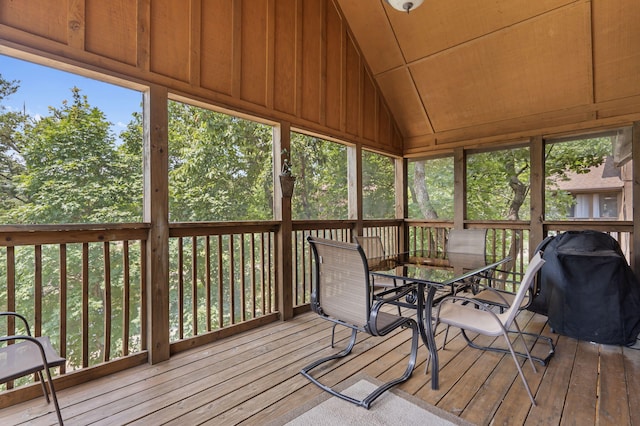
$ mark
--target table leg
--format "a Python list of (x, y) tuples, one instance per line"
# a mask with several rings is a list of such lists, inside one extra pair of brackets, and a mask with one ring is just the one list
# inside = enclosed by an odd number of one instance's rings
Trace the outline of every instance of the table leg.
[(429, 286), (426, 302), (424, 307), (425, 315), (424, 321), (426, 322), (427, 336), (429, 340), (429, 350), (431, 355), (432, 365), (432, 389), (436, 391), (439, 387), (439, 367), (438, 352), (435, 340), (432, 318), (432, 313), (433, 301), (437, 290), (435, 286)]
[(435, 339), (432, 321), (432, 306), (436, 291), (436, 286), (429, 286), (426, 301), (425, 300), (425, 288), (426, 284), (422, 283), (418, 283), (417, 288), (417, 318), (420, 332), (423, 342), (429, 351), (432, 364), (432, 389), (437, 390), (439, 386), (438, 354)]

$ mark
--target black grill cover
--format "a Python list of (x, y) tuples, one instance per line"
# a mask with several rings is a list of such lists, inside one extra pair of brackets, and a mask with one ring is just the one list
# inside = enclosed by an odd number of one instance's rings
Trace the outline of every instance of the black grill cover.
[(628, 345), (634, 344), (640, 331), (640, 285), (628, 264), (616, 240), (607, 234), (595, 231), (571, 231), (546, 239), (538, 248), (543, 250), (543, 257), (546, 262), (539, 273), (536, 294), (529, 309), (548, 316), (549, 325), (555, 332), (578, 339), (605, 344)]

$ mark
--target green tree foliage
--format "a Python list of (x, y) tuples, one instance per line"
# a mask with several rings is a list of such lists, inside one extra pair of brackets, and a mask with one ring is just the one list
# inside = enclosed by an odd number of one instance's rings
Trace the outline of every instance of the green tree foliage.
[[(472, 154), (467, 157), (466, 195), (467, 211), (467, 218), (473, 220), (529, 220), (530, 162), (529, 148), (510, 149)], [(586, 138), (569, 142), (560, 142), (546, 145), (545, 152), (546, 183), (547, 187), (546, 206), (547, 217), (559, 219), (564, 217), (573, 200), (568, 193), (557, 190), (557, 182), (567, 179), (567, 172), (586, 173), (593, 167), (601, 165), (605, 159), (611, 152), (611, 139), (607, 137), (590, 139)], [(434, 219), (451, 219), (453, 215), (453, 158), (449, 157), (440, 159), (423, 160), (410, 163), (410, 217)]]
[(393, 158), (381, 155), (368, 151), (363, 151), (362, 167), (363, 171), (363, 217), (366, 219), (376, 219), (385, 218), (390, 219), (395, 217), (395, 163)]
[(347, 155), (346, 147), (339, 144), (299, 133), (291, 133), (291, 157), (293, 169), (293, 174), (298, 177), (292, 202), (292, 218), (297, 219), (344, 219), (348, 217)]
[(528, 148), (511, 149), (474, 154), (467, 156), (467, 185), (466, 190), (467, 218), (474, 220), (515, 220), (528, 219), (530, 211), (527, 207), (529, 202), (530, 174), (530, 157)]
[(169, 102), (170, 184), (170, 221), (272, 220), (273, 190), (272, 153), (272, 128), (259, 123), (176, 102)]
[(21, 157), (20, 148), (17, 140), (22, 127), (26, 120), (26, 116), (23, 112), (7, 111), (2, 101), (16, 92), (19, 87), (19, 81), (5, 81), (0, 73), (0, 210), (5, 211), (9, 210), (22, 202), (17, 194), (16, 189), (15, 177), (23, 172), (24, 168), (24, 163)]
[(26, 122), (23, 131), (17, 138), (24, 168), (22, 172), (14, 175), (17, 197), (22, 202), (11, 210), (0, 213), (0, 219), (4, 223), (93, 223), (141, 220), (141, 166), (132, 176), (126, 161), (122, 162), (115, 141), (115, 137), (109, 130), (110, 124), (99, 109), (91, 107), (78, 88), (72, 88), (72, 102), (64, 101), (61, 108), (50, 107), (50, 115), (39, 120), (32, 119)]
[(439, 219), (453, 219), (453, 197), (454, 179), (453, 156), (435, 159), (410, 161), (408, 173), (409, 179), (409, 217), (414, 218)]
[[(37, 118), (3, 110), (0, 116), (1, 135), (0, 156), (3, 177), (0, 198), (4, 208), (0, 214), (1, 223), (23, 224), (137, 222), (141, 221), (142, 201), (141, 143), (134, 139), (118, 144), (103, 113), (90, 105), (78, 88), (72, 88), (70, 101), (64, 101), (59, 108), (50, 107), (48, 116)], [(122, 243), (110, 243), (106, 254), (102, 243), (89, 243), (85, 255), (81, 244), (68, 244), (64, 247), (66, 279), (67, 330), (77, 330), (66, 335), (67, 355), (71, 369), (82, 364), (82, 295), (88, 296), (90, 365), (99, 362), (107, 351), (114, 357), (122, 353), (123, 280)], [(58, 341), (59, 329), (61, 282), (60, 248), (57, 244), (40, 246), (42, 297), (42, 331)], [(28, 314), (33, 312), (35, 289), (34, 247), (15, 248), (15, 301), (17, 310)], [(107, 304), (104, 264), (109, 255), (111, 297), (112, 339), (110, 348), (104, 348), (104, 317)], [(139, 291), (135, 284), (139, 282), (139, 251), (131, 250), (129, 257), (133, 300), (140, 300)], [(17, 82), (8, 83), (0, 78), (0, 85), (3, 97), (18, 90)], [(140, 330), (138, 308), (133, 303), (131, 331), (133, 335)], [(83, 259), (87, 259), (87, 291), (83, 290)], [(0, 280), (7, 282), (7, 263), (0, 264)], [(0, 303), (6, 307), (7, 289), (4, 285), (0, 292)]]
[[(178, 102), (169, 102), (169, 213), (171, 222), (243, 220), (271, 220), (273, 215), (272, 131), (270, 126)], [(261, 274), (259, 267), (253, 270), (250, 262), (240, 265), (241, 252), (249, 253), (247, 236), (236, 235), (232, 237), (218, 237), (177, 240), (170, 240), (170, 303), (171, 339), (175, 340), (202, 332), (206, 323), (204, 270), (206, 245), (210, 248), (214, 277), (221, 273), (225, 284), (222, 293), (212, 292), (211, 317), (214, 327), (220, 327), (236, 321), (242, 316), (240, 303), (236, 303), (234, 312), (229, 312), (232, 291), (239, 292), (230, 286), (231, 276), (238, 277), (244, 274), (248, 283), (250, 274)], [(142, 143), (142, 115), (136, 114), (121, 137), (127, 146), (136, 147)], [(198, 268), (196, 294), (192, 293), (192, 287), (181, 285), (180, 273), (184, 282), (189, 282), (194, 268)], [(191, 308), (194, 297), (199, 308), (197, 313), (198, 331), (192, 328), (194, 320)], [(218, 308), (223, 310), (225, 324), (217, 324)], [(180, 244), (184, 255), (180, 265), (179, 258)], [(233, 271), (226, 267), (234, 258)], [(259, 303), (265, 295), (258, 294), (257, 298)], [(186, 326), (182, 331), (180, 319)], [(195, 254), (197, 263), (191, 263)], [(222, 259), (222, 264), (217, 263), (218, 258)], [(259, 258), (254, 264), (260, 265)]]
[[(245, 220), (272, 220), (273, 191), (272, 152), (272, 128), (266, 125), (178, 102), (169, 101), (169, 202), (170, 222)], [(120, 136), (124, 143), (122, 154), (126, 154), (129, 167), (133, 167), (134, 158), (133, 154), (142, 148), (142, 115), (136, 112), (126, 129)]]
[(545, 198), (545, 217), (549, 220), (563, 219), (574, 202), (573, 196), (565, 191), (559, 190), (558, 183), (568, 180), (568, 173), (584, 174), (589, 172), (592, 167), (601, 165), (612, 150), (611, 137), (594, 138), (548, 144), (545, 149), (545, 183), (546, 187)]

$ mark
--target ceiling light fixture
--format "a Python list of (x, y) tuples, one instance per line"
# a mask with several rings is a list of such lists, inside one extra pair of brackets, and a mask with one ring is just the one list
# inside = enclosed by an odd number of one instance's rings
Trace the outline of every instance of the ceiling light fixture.
[(410, 1), (404, 0), (386, 0), (389, 5), (395, 9), (399, 11), (406, 11), (408, 14), (412, 10), (420, 6), (423, 2), (423, 0), (414, 0)]

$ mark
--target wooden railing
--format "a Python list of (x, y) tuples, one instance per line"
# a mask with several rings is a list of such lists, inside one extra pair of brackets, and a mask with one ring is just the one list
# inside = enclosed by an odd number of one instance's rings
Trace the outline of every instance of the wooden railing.
[(241, 222), (231, 223), (172, 224), (170, 231), (170, 341), (174, 342), (254, 319), (276, 311), (276, 276), (275, 269), (276, 243), (275, 234), (279, 227), (279, 222)]
[(292, 248), (292, 278), (292, 286), (294, 306), (300, 306), (310, 303), (312, 284), (312, 255), (310, 247), (306, 239), (309, 234), (316, 237), (332, 239), (348, 242), (352, 241), (353, 229), (355, 225), (355, 221), (296, 221), (293, 223)]
[(544, 223), (545, 235), (554, 235), (561, 232), (580, 230), (593, 230), (606, 233), (615, 239), (619, 244), (628, 262), (633, 265), (632, 259), (633, 253), (632, 249), (633, 245), (633, 222), (627, 221), (606, 222), (600, 221), (555, 221)]
[[(143, 362), (146, 348), (146, 248), (149, 225), (144, 224), (0, 226), (0, 310), (16, 310), (27, 315), (36, 335), (49, 335), (61, 354), (69, 360), (62, 372), (76, 371), (137, 355), (135, 362)], [(170, 224), (169, 244), (170, 328), (172, 346), (266, 317), (268, 321), (275, 320), (277, 312), (277, 234), (280, 222), (207, 223)], [(389, 253), (404, 250), (426, 250), (437, 256), (444, 256), (447, 234), (453, 225), (450, 221), (377, 220), (363, 222), (362, 235), (379, 235)], [(297, 221), (293, 223), (292, 247), (293, 297), (295, 307), (308, 307), (312, 288), (312, 256), (305, 238), (310, 235), (352, 242), (357, 221)], [(509, 266), (515, 274), (526, 269), (529, 252), (529, 225), (525, 222), (472, 222), (465, 226), (488, 228), (488, 257), (496, 259), (510, 254), (515, 261)], [(544, 224), (545, 235), (570, 230), (593, 229), (608, 233), (618, 240), (629, 260), (631, 256), (633, 223), (627, 222), (611, 223), (591, 222), (554, 222)], [(0, 324), (0, 331), (14, 333), (16, 324)], [(405, 248), (400, 246), (405, 225), (408, 237)]]
[[(332, 239), (348, 242), (352, 242), (355, 234), (356, 221), (295, 221), (293, 225), (293, 233), (292, 240), (293, 294), (294, 306), (301, 306), (309, 303), (312, 289), (312, 255), (310, 247), (305, 239), (310, 235), (317, 237)], [(402, 220), (370, 220), (364, 222), (362, 234), (368, 236), (380, 235), (387, 253), (396, 253), (399, 248), (399, 231)]]
[(447, 236), (450, 229), (453, 228), (453, 222), (445, 221), (408, 221), (408, 250), (413, 251), (420, 250), (426, 252), (430, 257), (437, 258), (441, 258), (445, 257)]
[[(0, 310), (18, 311), (28, 316), (34, 335), (48, 335), (59, 352), (68, 360), (61, 373), (84, 369), (146, 351), (146, 248), (149, 226), (145, 224), (110, 224), (106, 225), (8, 226), (0, 227), (0, 283)], [(276, 232), (280, 226), (278, 222), (190, 224), (171, 224), (170, 229), (169, 254), (170, 264), (170, 342), (177, 342), (252, 320), (276, 312)], [(11, 321), (0, 325), (0, 332), (14, 334), (17, 326)]]
[[(0, 305), (2, 310), (18, 311), (24, 314), (32, 325), (34, 335), (48, 335), (61, 354), (68, 360), (61, 372), (82, 369), (145, 350), (145, 255), (148, 226), (144, 224), (120, 224), (116, 225), (5, 226), (0, 229), (0, 243), (2, 258), (0, 265)], [(15, 334), (16, 324), (10, 321), (0, 325), (2, 333)]]
[[(513, 277), (504, 280), (516, 282), (520, 281), (516, 278), (521, 275), (528, 265), (529, 254), (529, 222), (482, 222), (468, 222), (466, 226), (470, 228), (487, 228), (487, 259), (492, 261), (509, 255), (513, 258), (512, 262), (506, 265), (507, 271)], [(629, 263), (631, 263), (633, 240), (633, 223), (629, 222), (570, 221), (546, 222), (543, 227), (545, 236), (567, 231), (595, 230), (609, 234), (618, 242)], [(435, 257), (443, 257), (446, 249), (446, 240), (449, 230), (453, 227), (453, 223), (449, 221), (430, 221), (406, 220), (409, 230), (409, 250), (425, 250)], [(536, 240), (535, 245), (541, 242)]]
[[(487, 228), (487, 260), (496, 260), (510, 255), (522, 265), (524, 254), (528, 253), (528, 223), (524, 222), (475, 222), (466, 226), (470, 228)], [(426, 221), (408, 220), (409, 234), (409, 250), (422, 250), (437, 258), (445, 256), (448, 231), (453, 228), (453, 222), (447, 221)]]
[(362, 235), (367, 236), (379, 236), (383, 242), (384, 249), (387, 254), (402, 252), (400, 245), (401, 238), (400, 237), (401, 228), (403, 221), (399, 220), (368, 220), (364, 222)]

